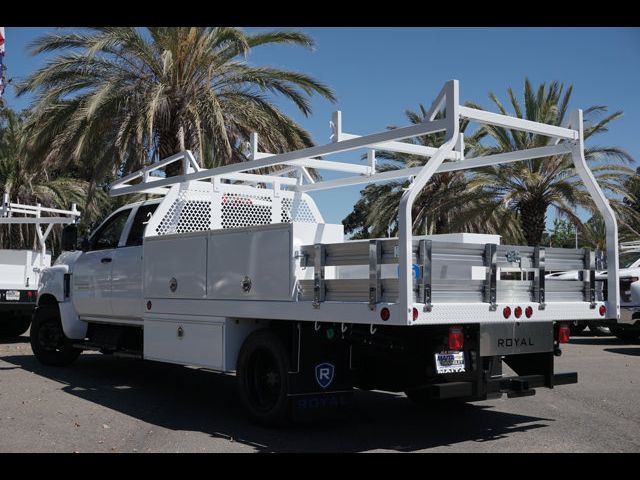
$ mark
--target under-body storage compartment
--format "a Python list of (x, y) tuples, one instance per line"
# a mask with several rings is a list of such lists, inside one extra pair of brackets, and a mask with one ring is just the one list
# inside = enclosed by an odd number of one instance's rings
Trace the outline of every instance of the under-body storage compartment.
[(192, 317), (160, 314), (145, 314), (144, 323), (144, 359), (199, 366), (222, 370), (224, 366), (224, 325), (225, 319), (221, 317), (205, 317), (201, 320), (196, 320)]
[(241, 346), (248, 335), (256, 329), (264, 328), (266, 323), (262, 320), (204, 316), (146, 313), (144, 317), (144, 359), (204, 367), (224, 371), (234, 371)]

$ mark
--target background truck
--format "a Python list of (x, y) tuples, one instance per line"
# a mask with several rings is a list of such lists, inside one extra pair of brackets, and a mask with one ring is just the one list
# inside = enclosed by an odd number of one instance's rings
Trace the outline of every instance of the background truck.
[[(625, 340), (637, 340), (640, 336), (640, 241), (620, 243), (620, 263), (621, 267), (619, 271), (620, 305), (620, 318), (608, 320), (608, 325), (612, 333), (619, 338)], [(606, 281), (607, 272), (605, 271), (597, 276), (602, 279), (603, 284), (606, 286)]]
[[(354, 388), (405, 392), (410, 399), (424, 406), (447, 398), (463, 401), (533, 395), (536, 389), (577, 382), (576, 372), (555, 373), (554, 356), (569, 337), (566, 321), (615, 317), (618, 313), (618, 283), (610, 280), (608, 301), (596, 300), (594, 253), (587, 250), (501, 245), (499, 236), (463, 233), (448, 235), (413, 235), (411, 214), (413, 201), (434, 173), (556, 155), (569, 155), (606, 222), (610, 264), (609, 279), (617, 278), (617, 226), (610, 206), (585, 163), (581, 111), (573, 113), (569, 126), (557, 127), (465, 107), (458, 101), (458, 81), (448, 81), (436, 99), (425, 122), (361, 137), (343, 132), (340, 112), (334, 113), (332, 143), (276, 155), (259, 152), (257, 135), (252, 135), (250, 161), (203, 171), (187, 150), (114, 182), (109, 192), (113, 196), (142, 192), (160, 197), (119, 208), (73, 251), (73, 226), (65, 233), (68, 250), (40, 278), (38, 303), (30, 336), (35, 356), (46, 365), (70, 365), (85, 350), (199, 367), (236, 374), (242, 402), (253, 419), (267, 425), (340, 411), (350, 405)], [(309, 193), (318, 190), (411, 177), (412, 181), (399, 204), (399, 237), (358, 241), (345, 241), (343, 226), (326, 223)], [(476, 158), (465, 158), (460, 122), (469, 120), (549, 136), (548, 146)], [(376, 168), (375, 150), (412, 153), (430, 158), (423, 167), (380, 172)], [(443, 144), (437, 148), (406, 143), (400, 140), (445, 131)], [(326, 159), (333, 154), (366, 148), (367, 165)], [(545, 279), (546, 270), (585, 270), (584, 280), (556, 281)], [(166, 179), (154, 174), (172, 162), (182, 162), (182, 175)], [(340, 172), (344, 176), (316, 182), (307, 168)], [(503, 363), (514, 372), (503, 374)]]
[(67, 224), (74, 223), (79, 215), (74, 204), (71, 210), (63, 210), (44, 208), (39, 205), (33, 206), (16, 203), (10, 203), (8, 194), (4, 194), (2, 206), (0, 210), (0, 225), (35, 225), (35, 235), (34, 244), (38, 245), (38, 250), (0, 249), (0, 337), (7, 337), (18, 336), (27, 331), (31, 322), (31, 315), (36, 304), (37, 290), (40, 272), (51, 264), (51, 253), (46, 251), (46, 242), (55, 224)]

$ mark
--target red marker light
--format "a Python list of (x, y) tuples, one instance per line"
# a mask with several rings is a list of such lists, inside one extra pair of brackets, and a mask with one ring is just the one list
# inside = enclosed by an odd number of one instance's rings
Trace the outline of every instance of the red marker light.
[(605, 305), (601, 305), (599, 308), (599, 313), (601, 316), (605, 316), (606, 312), (606, 308)]
[(521, 307), (519, 306), (517, 306), (514, 310), (514, 314), (516, 318), (520, 318), (521, 317), (523, 312)]
[(448, 341), (449, 350), (458, 351), (463, 349), (464, 343), (464, 337), (463, 328), (459, 326), (453, 326), (449, 328)]
[(525, 310), (525, 314), (527, 318), (531, 318), (531, 317), (533, 314), (533, 308), (531, 306), (527, 306)]
[(511, 315), (511, 309), (509, 306), (505, 306), (503, 310), (503, 315), (505, 319), (508, 319)]
[(558, 342), (561, 343), (569, 343), (570, 337), (570, 330), (569, 326), (565, 324), (561, 324), (558, 329)]
[(383, 321), (385, 321), (389, 320), (390, 316), (390, 311), (388, 308), (384, 307), (385, 308), (382, 308), (380, 312), (380, 316)]
[(416, 321), (418, 319), (419, 313), (417, 308), (413, 308), (412, 314), (413, 320), (414, 321)]

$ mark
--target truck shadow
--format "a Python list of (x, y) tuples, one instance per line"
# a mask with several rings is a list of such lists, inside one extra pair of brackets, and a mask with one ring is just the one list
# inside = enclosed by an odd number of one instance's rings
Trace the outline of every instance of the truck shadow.
[(636, 356), (640, 356), (640, 347), (631, 347), (629, 348), (608, 348), (604, 349), (604, 351), (614, 353), (625, 355)]
[(64, 384), (62, 391), (156, 426), (179, 431), (195, 431), (247, 445), (260, 452), (358, 452), (380, 449), (406, 452), (450, 445), (468, 441), (483, 442), (500, 439), (515, 433), (545, 427), (551, 419), (493, 411), (485, 406), (472, 404), (437, 408), (433, 411), (426, 411), (414, 406), (402, 395), (360, 391), (356, 392), (353, 412), (348, 419), (294, 425), (276, 431), (254, 425), (248, 421), (240, 405), (234, 377), (178, 366), (124, 359), (117, 359), (94, 354), (85, 354), (70, 368), (44, 367), (33, 356), (7, 356), (2, 359), (31, 372)]

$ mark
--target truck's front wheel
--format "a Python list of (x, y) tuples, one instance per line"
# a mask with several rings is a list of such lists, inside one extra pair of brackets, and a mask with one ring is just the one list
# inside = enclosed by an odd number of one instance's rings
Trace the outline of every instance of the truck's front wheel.
[(37, 309), (31, 326), (30, 337), (30, 341), (33, 352), (35, 356), (42, 364), (52, 366), (66, 366), (74, 362), (83, 351), (72, 346), (71, 340), (65, 336), (62, 326), (58, 308), (52, 305), (46, 305)]
[(264, 329), (252, 333), (245, 341), (239, 353), (237, 370), (238, 376), (240, 396), (245, 407), (254, 421), (267, 426), (278, 426), (286, 421), (289, 411), (288, 384), (289, 356), (282, 342), (274, 332)]

